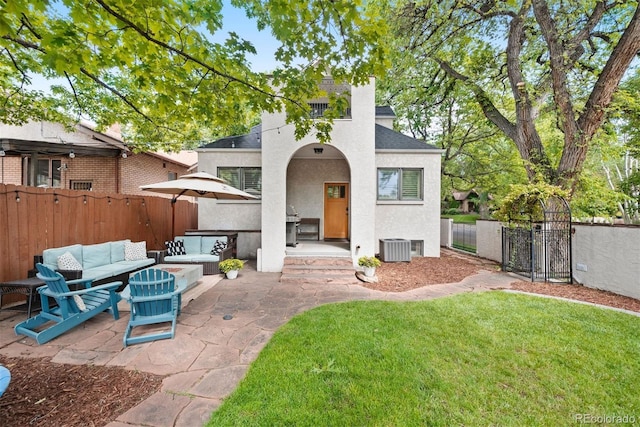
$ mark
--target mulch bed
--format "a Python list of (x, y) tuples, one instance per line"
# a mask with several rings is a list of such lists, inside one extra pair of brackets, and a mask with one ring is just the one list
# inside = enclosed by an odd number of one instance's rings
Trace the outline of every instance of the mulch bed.
[(620, 295), (607, 291), (590, 288), (581, 285), (573, 284), (556, 284), (520, 281), (511, 284), (511, 289), (525, 292), (548, 295), (598, 304), (627, 310), (636, 312), (640, 312), (640, 300)]
[(473, 258), (451, 251), (443, 251), (440, 258), (418, 257), (412, 258), (411, 262), (384, 262), (380, 267), (376, 268), (377, 283), (362, 283), (362, 286), (372, 289), (388, 292), (402, 292), (430, 285), (448, 283), (456, 283), (471, 275), (475, 274), (482, 270), (496, 270), (499, 266), (494, 262), (478, 258)]
[(6, 427), (21, 426), (103, 426), (114, 420), (120, 415), (149, 397), (161, 388), (163, 376), (127, 370), (119, 367), (110, 367), (90, 365), (73, 365), (52, 363), (49, 358), (13, 358), (0, 355), (0, 363), (9, 369), (12, 377), (9, 387), (0, 400), (0, 425)]

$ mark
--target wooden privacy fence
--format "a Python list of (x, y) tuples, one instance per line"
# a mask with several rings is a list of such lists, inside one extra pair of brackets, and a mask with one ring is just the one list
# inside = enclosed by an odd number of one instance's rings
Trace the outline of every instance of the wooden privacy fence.
[[(104, 193), (46, 188), (40, 188), (0, 184), (0, 282), (25, 278), (33, 265), (34, 256), (41, 254), (44, 249), (76, 244), (92, 244), (124, 239), (147, 242), (147, 249), (164, 249), (164, 242), (171, 239), (172, 219), (171, 199), (162, 197)], [(197, 229), (197, 204), (185, 199), (177, 201), (175, 208), (175, 233), (180, 236), (187, 229)]]

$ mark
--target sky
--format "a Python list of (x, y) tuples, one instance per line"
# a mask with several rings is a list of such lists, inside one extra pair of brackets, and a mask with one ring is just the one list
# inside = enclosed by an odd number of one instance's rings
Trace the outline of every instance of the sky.
[(238, 9), (232, 6), (229, 1), (224, 1), (223, 12), (223, 28), (214, 36), (213, 40), (217, 42), (222, 42), (227, 36), (229, 32), (234, 31), (242, 38), (251, 41), (259, 55), (249, 57), (253, 70), (259, 72), (265, 72), (272, 71), (276, 65), (274, 54), (278, 46), (278, 42), (271, 34), (269, 28), (262, 31), (257, 30), (255, 21), (248, 19), (243, 9)]
[[(273, 70), (277, 64), (274, 58), (275, 51), (279, 45), (277, 41), (271, 34), (269, 29), (258, 31), (255, 21), (247, 18), (244, 9), (239, 9), (232, 6), (229, 0), (223, 1), (223, 28), (211, 37), (211, 41), (221, 43), (228, 37), (229, 32), (236, 32), (238, 36), (251, 42), (259, 55), (250, 55), (248, 59), (252, 66), (252, 69), (257, 72), (268, 72)], [(48, 92), (50, 85), (66, 85), (67, 83), (65, 79), (47, 80), (40, 76), (32, 76), (32, 88), (38, 90)]]

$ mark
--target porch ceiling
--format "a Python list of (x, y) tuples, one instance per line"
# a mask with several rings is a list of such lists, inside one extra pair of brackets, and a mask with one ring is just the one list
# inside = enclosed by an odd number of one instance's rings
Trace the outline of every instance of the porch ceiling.
[[(344, 155), (336, 148), (330, 144), (309, 144), (304, 146), (299, 149), (294, 153), (293, 158), (298, 159), (304, 158), (305, 159), (325, 160), (330, 159), (343, 159)], [(319, 152), (314, 151), (319, 149), (323, 150)]]
[(121, 150), (116, 148), (106, 148), (104, 143), (96, 142), (94, 147), (77, 144), (68, 144), (8, 139), (2, 140), (2, 147), (7, 155), (15, 155), (36, 153), (40, 155), (56, 156), (63, 155), (68, 155), (72, 149), (77, 156), (89, 156), (112, 157), (120, 156)]

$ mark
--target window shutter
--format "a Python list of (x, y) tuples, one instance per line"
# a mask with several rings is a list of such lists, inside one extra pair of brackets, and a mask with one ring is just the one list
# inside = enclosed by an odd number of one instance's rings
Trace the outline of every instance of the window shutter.
[(261, 168), (244, 168), (244, 186), (243, 190), (252, 195), (257, 196), (261, 196)]
[(407, 170), (403, 170), (402, 179), (402, 200), (420, 200), (422, 197), (422, 187), (421, 189), (422, 177), (421, 170), (413, 170), (409, 169)]

